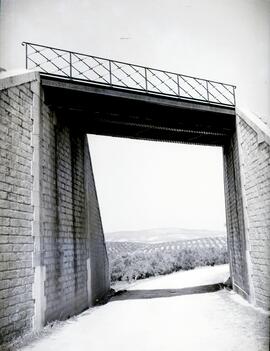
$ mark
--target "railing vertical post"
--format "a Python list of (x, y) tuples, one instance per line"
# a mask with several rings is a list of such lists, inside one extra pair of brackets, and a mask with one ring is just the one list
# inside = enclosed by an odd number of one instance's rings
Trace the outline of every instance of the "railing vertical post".
[(179, 74), (177, 74), (177, 84), (178, 94), (179, 98), (181, 96), (180, 93), (180, 85), (179, 78)]
[(147, 74), (147, 69), (145, 66), (145, 90), (148, 91), (148, 87)]
[(207, 101), (211, 101), (209, 99), (209, 89), (208, 82), (206, 79), (206, 85), (207, 97)]
[(236, 104), (235, 92), (235, 88), (233, 85), (233, 100), (235, 106)]
[(70, 63), (70, 78), (72, 78), (72, 54), (70, 51), (70, 61), (69, 59)]
[(109, 60), (109, 75), (110, 85), (112, 85), (112, 73), (111, 60)]
[(26, 45), (25, 53), (25, 57), (26, 69), (28, 69), (28, 45), (26, 42), (25, 46)]

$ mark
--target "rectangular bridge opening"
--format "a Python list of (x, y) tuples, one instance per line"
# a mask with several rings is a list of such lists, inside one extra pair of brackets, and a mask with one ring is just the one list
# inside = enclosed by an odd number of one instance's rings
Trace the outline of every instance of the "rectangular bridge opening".
[[(44, 102), (54, 114), (58, 120), (69, 126), (70, 130), (84, 136), (88, 133), (106, 136), (158, 141), (171, 141), (192, 144), (223, 147), (226, 211), (231, 273), (233, 287), (246, 298), (250, 299), (250, 259), (246, 242), (245, 213), (242, 195), (242, 184), (240, 166), (238, 132), (236, 126), (235, 95), (235, 86), (228, 84), (157, 69), (71, 51), (29, 43), (24, 43), (26, 50), (26, 68), (39, 68)], [(97, 245), (92, 251), (93, 262), (91, 272), (99, 271), (94, 262), (96, 253), (103, 245)], [(98, 273), (93, 273), (94, 285), (99, 285)], [(96, 220), (89, 215), (90, 228)], [(101, 292), (106, 283), (106, 277), (101, 285)], [(105, 273), (107, 264), (102, 265)], [(98, 203), (94, 199), (95, 207)]]
[[(133, 290), (138, 286), (138, 298), (163, 296), (190, 293), (198, 293), (201, 288), (211, 291), (227, 280), (230, 275), (227, 241), (224, 188), (223, 148), (219, 147), (153, 141), (101, 136), (90, 134), (88, 140), (94, 176), (109, 260), (111, 287), (118, 291), (133, 285)], [(160, 282), (145, 283), (143, 278), (166, 275)], [(141, 292), (148, 283), (156, 288)], [(136, 297), (133, 292), (132, 298)]]
[[(77, 154), (84, 158), (84, 166), (71, 174), (71, 178), (75, 185), (79, 185), (77, 178), (84, 189), (84, 207), (80, 208), (84, 219), (83, 227), (79, 224), (78, 228), (84, 228), (87, 249), (85, 253), (79, 251), (80, 247), (76, 239), (77, 235), (81, 235), (73, 224), (75, 260), (73, 264), (78, 287), (82, 286), (84, 299), (82, 303), (78, 300), (72, 309), (73, 314), (80, 309), (96, 303), (108, 293), (109, 283), (108, 258), (105, 245), (99, 207), (103, 207), (101, 197), (97, 198), (96, 186), (99, 176), (94, 179), (91, 158), (85, 143), (87, 134), (120, 138), (140, 143), (159, 142), (152, 145), (162, 145), (160, 153), (166, 147), (192, 145), (213, 149), (217, 147), (223, 150), (225, 199), (229, 261), (233, 288), (249, 299), (248, 259), (246, 249), (243, 202), (241, 196), (240, 165), (238, 149), (239, 141), (237, 137), (235, 106), (183, 98), (134, 89), (117, 87), (90, 81), (81, 81), (69, 77), (40, 73), (44, 101), (43, 116), (44, 121), (43, 130), (46, 142), (47, 129), (55, 128), (51, 138), (57, 146), (55, 154), (52, 154), (54, 171), (61, 180), (62, 173), (57, 171), (59, 167), (65, 165), (66, 154), (71, 156), (70, 165), (79, 166)], [(157, 207), (156, 212), (165, 213), (170, 202), (165, 191), (165, 187), (156, 185), (157, 190), (163, 189), (162, 198), (167, 198), (161, 203), (157, 198), (149, 208)], [(118, 195), (112, 195), (109, 202), (112, 210), (117, 209)], [(55, 316), (55, 309), (52, 304), (50, 312), (45, 313), (45, 320), (48, 321)], [(81, 284), (78, 278), (80, 261), (85, 273), (81, 277), (87, 282)], [(114, 165), (102, 174), (110, 181)], [(194, 171), (193, 175), (198, 174), (202, 175), (206, 169), (203, 165), (200, 170)], [(125, 177), (119, 187), (124, 191), (128, 177)], [(51, 283), (56, 292), (62, 291), (62, 283), (57, 286)], [(111, 164), (118, 153), (114, 153), (107, 162)], [(154, 186), (155, 178), (148, 180), (148, 185)], [(61, 194), (55, 198), (62, 207)], [(145, 188), (141, 197), (141, 202), (148, 192)], [(127, 211), (126, 199), (120, 205)], [(68, 313), (70, 304), (63, 301)], [(197, 203), (195, 199), (189, 206), (196, 207)], [(71, 196), (76, 203), (76, 190)], [(50, 289), (45, 290), (45, 296), (51, 294)], [(75, 221), (79, 218), (75, 211), (73, 216)], [(63, 140), (66, 145), (66, 150), (63, 154)], [(134, 163), (131, 167), (134, 171), (138, 169)], [(146, 186), (142, 180), (139, 188)], [(201, 214), (205, 209), (204, 203), (201, 207)], [(157, 225), (149, 224), (145, 227), (150, 228)], [(56, 255), (60, 265), (63, 260)], [(47, 119), (51, 122), (49, 128), (46, 124)], [(45, 145), (45, 152), (51, 146)], [(193, 181), (194, 187), (200, 183)], [(209, 194), (204, 194), (204, 198), (209, 198)], [(126, 217), (135, 218), (134, 214)], [(135, 189), (133, 183), (129, 188)], [(63, 273), (59, 269), (59, 277)], [(148, 160), (154, 160), (153, 155)], [(182, 211), (188, 209), (182, 206)], [(163, 223), (157, 226), (165, 227)], [(107, 232), (106, 221), (104, 227)], [(167, 181), (167, 186), (172, 185)], [(47, 281), (49, 276), (46, 271)], [(118, 173), (122, 170), (118, 167)]]

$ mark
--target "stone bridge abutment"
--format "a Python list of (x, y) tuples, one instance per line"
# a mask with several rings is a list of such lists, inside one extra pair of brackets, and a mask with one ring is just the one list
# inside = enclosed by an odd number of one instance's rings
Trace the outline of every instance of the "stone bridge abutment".
[(91, 161), (86, 135), (91, 132), (98, 134), (155, 140), (163, 140), (224, 146), (224, 175), (228, 240), (232, 281), (234, 289), (255, 305), (268, 310), (270, 306), (270, 144), (269, 130), (264, 125), (233, 109), (229, 111), (185, 102), (177, 105), (169, 99), (157, 99), (137, 93), (126, 95), (109, 89), (105, 91), (85, 84), (60, 81), (42, 77), (38, 72), (29, 72), (18, 76), (3, 78), (0, 82), (0, 150), (1, 154), (0, 181), (0, 343), (8, 341), (24, 332), (40, 328), (47, 322), (57, 319), (65, 319), (91, 306), (109, 290), (108, 262)]
[(63, 113), (57, 112), (45, 104), (38, 74), (32, 73), (18, 79), (15, 84), (9, 79), (4, 81), (7, 86), (1, 90), (1, 190), (0, 209), (1, 226), (0, 239), (1, 275), (0, 290), (1, 308), (0, 316), (1, 342), (11, 339), (28, 330), (41, 328), (45, 323), (58, 319), (65, 319), (86, 309), (91, 306), (106, 293), (109, 287), (108, 263), (91, 162), (86, 133)]

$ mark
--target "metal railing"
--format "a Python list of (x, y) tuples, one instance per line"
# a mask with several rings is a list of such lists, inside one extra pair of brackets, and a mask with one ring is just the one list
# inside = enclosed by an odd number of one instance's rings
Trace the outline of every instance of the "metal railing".
[(48, 75), (59, 76), (74, 80), (81, 80), (113, 87), (146, 92), (147, 93), (164, 95), (189, 100), (196, 100), (201, 102), (233, 106), (235, 105), (235, 86), (218, 82), (147, 67), (103, 58), (95, 56), (60, 49), (27, 42), (22, 42), (26, 49), (26, 69), (38, 69)]

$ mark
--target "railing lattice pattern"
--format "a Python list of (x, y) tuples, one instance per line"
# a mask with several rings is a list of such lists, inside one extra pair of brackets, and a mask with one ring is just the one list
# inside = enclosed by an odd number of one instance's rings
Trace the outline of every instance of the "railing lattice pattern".
[(45, 74), (64, 77), (68, 79), (88, 81), (113, 87), (118, 88), (128, 89), (175, 97), (188, 100), (194, 100), (208, 103), (235, 106), (235, 86), (222, 83), (156, 69), (103, 58), (36, 44), (24, 42), (26, 49), (26, 69), (38, 69)]

